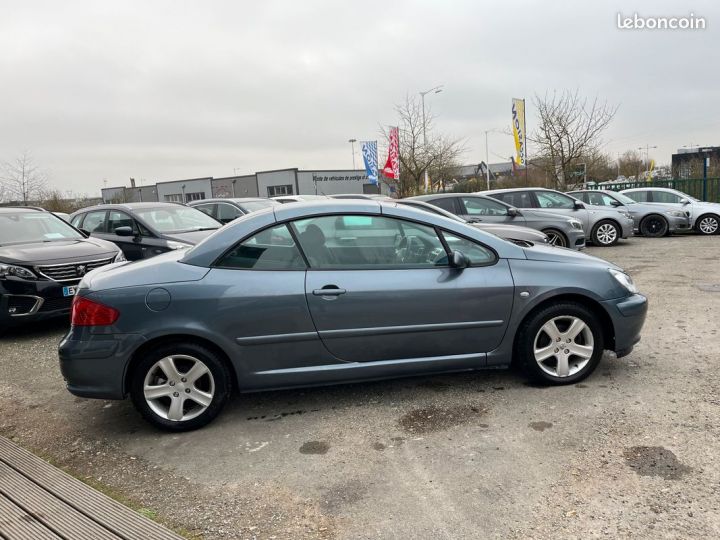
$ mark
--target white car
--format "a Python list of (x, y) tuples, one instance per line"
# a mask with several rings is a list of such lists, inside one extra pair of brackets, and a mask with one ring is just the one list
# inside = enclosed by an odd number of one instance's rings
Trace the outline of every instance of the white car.
[(635, 188), (619, 192), (638, 202), (654, 204), (661, 204), (667, 207), (673, 207), (685, 211), (690, 220), (690, 226), (698, 232), (707, 235), (719, 234), (720, 228), (720, 203), (703, 202), (683, 192), (674, 189), (655, 187)]

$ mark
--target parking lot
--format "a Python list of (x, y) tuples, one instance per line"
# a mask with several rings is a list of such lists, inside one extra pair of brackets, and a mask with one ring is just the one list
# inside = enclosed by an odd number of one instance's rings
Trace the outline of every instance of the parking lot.
[(546, 388), (529, 385), (521, 374), (507, 371), (469, 373), (312, 389), (274, 392), (236, 397), (222, 416), (204, 430), (176, 435), (158, 432), (144, 422), (129, 403), (78, 399), (66, 392), (58, 367), (57, 348), (65, 322), (35, 324), (0, 337), (0, 433), (192, 538), (529, 538), (628, 537), (639, 538), (720, 538), (720, 408), (718, 362), (720, 355), (720, 278), (718, 274), (718, 238), (694, 236), (655, 239), (633, 238), (611, 248), (586, 250), (622, 266), (651, 301), (642, 341), (630, 356), (619, 360), (607, 354), (597, 371), (580, 385)]

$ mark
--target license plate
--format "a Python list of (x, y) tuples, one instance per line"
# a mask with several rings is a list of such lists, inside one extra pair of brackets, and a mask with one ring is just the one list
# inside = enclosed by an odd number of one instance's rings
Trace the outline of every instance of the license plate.
[(63, 294), (64, 297), (73, 296), (76, 294), (76, 287), (74, 286), (66, 286), (62, 288)]

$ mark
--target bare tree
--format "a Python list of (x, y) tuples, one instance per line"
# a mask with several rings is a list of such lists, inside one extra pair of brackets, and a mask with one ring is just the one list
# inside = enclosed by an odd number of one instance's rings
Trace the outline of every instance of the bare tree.
[(27, 151), (23, 151), (19, 156), (12, 161), (0, 163), (0, 185), (2, 189), (3, 200), (7, 201), (20, 202), (24, 205), (28, 205), (28, 201), (40, 199), (41, 198), (47, 182), (46, 174), (36, 165), (31, 154)]
[(423, 115), (421, 100), (414, 96), (406, 96), (404, 103), (395, 107), (399, 117), (400, 155), (400, 179), (398, 187), (398, 196), (403, 197), (420, 193), (424, 190), (424, 177), (427, 170), (434, 189), (440, 189), (452, 176), (451, 171), (459, 166), (459, 159), (465, 151), (463, 141), (435, 133), (433, 124), (434, 116), (426, 110)]
[(639, 152), (635, 150), (628, 150), (621, 155), (618, 159), (618, 168), (619, 174), (628, 178), (632, 177), (635, 178), (639, 178), (642, 172), (645, 168), (644, 161)]
[(543, 97), (536, 95), (533, 101), (538, 114), (539, 126), (530, 139), (535, 144), (537, 153), (548, 159), (551, 169), (547, 171), (557, 188), (565, 188), (577, 165), (584, 156), (590, 156), (597, 153), (602, 143), (601, 136), (616, 114), (618, 107), (609, 105), (605, 102), (600, 102), (597, 97), (591, 101), (580, 96), (578, 92), (565, 91), (560, 94), (554, 93)]

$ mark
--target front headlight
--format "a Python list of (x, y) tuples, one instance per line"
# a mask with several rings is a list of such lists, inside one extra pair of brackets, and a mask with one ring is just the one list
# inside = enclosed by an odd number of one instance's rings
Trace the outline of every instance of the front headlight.
[(682, 211), (678, 210), (670, 210), (665, 212), (668, 215), (675, 217), (679, 217), (681, 218), (686, 217), (686, 213)]
[(570, 225), (571, 223), (572, 228), (579, 230), (583, 230), (583, 225), (581, 221), (577, 220), (570, 220)]
[(17, 266), (12, 265), (0, 264), (0, 278), (11, 276), (14, 276), (25, 279), (38, 279), (33, 272), (23, 267)]
[(123, 251), (119, 251), (119, 252), (116, 257), (115, 256), (114, 262), (123, 262), (127, 261), (126, 257), (124, 255)]
[(637, 293), (638, 291), (631, 277), (623, 272), (611, 268), (608, 269), (610, 273), (615, 279), (619, 283), (631, 293)]
[(187, 249), (193, 247), (189, 244), (173, 241), (168, 241), (167, 244), (168, 248), (173, 250), (182, 249)]

